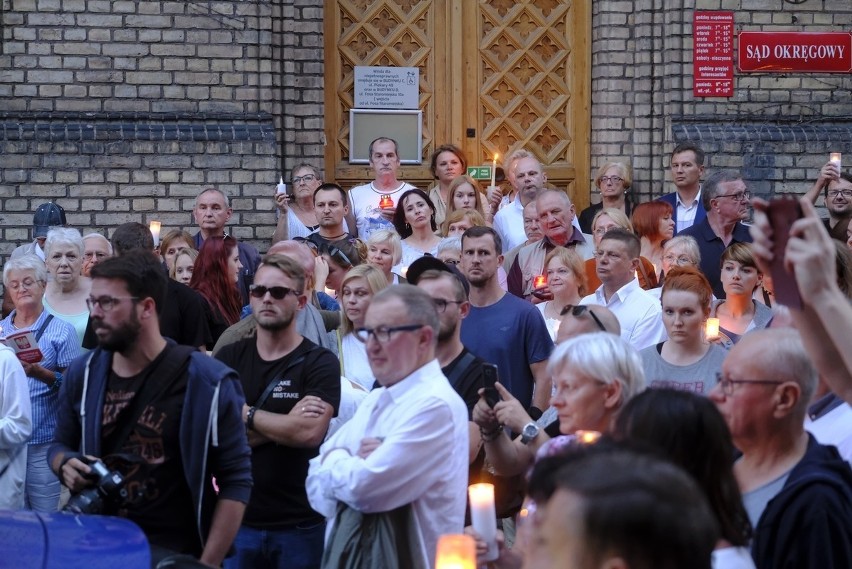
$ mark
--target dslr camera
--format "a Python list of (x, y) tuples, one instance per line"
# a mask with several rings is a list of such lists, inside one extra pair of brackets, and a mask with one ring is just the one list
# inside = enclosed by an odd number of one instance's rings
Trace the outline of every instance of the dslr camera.
[(107, 509), (111, 510), (115, 509), (128, 500), (128, 492), (125, 486), (125, 478), (117, 471), (108, 469), (102, 461), (82, 458), (91, 468), (91, 472), (88, 476), (95, 481), (95, 486), (84, 490), (71, 498), (62, 511), (78, 514), (105, 514)]

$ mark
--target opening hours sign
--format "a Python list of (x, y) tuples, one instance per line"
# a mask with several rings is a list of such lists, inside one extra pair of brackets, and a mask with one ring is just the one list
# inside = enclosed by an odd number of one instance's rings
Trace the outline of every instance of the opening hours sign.
[(693, 25), (693, 93), (695, 97), (732, 97), (734, 78), (734, 44), (733, 40), (734, 22), (734, 13), (730, 11), (695, 11)]

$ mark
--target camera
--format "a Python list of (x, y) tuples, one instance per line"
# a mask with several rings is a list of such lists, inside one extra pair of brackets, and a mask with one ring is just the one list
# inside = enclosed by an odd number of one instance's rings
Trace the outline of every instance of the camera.
[(78, 494), (71, 497), (63, 511), (78, 514), (104, 514), (108, 507), (117, 507), (128, 500), (128, 492), (125, 486), (125, 479), (118, 471), (109, 470), (101, 460), (87, 461), (92, 471), (89, 475), (95, 482), (95, 486), (84, 490)]

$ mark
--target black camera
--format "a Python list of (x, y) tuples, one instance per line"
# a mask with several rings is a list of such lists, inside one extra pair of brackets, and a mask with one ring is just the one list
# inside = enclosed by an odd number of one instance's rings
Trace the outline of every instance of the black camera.
[(88, 476), (95, 481), (95, 486), (84, 490), (78, 494), (71, 497), (63, 511), (78, 514), (105, 514), (107, 508), (113, 509), (128, 501), (128, 492), (125, 486), (125, 479), (118, 471), (110, 470), (99, 460), (92, 461), (83, 459), (88, 463), (92, 471)]

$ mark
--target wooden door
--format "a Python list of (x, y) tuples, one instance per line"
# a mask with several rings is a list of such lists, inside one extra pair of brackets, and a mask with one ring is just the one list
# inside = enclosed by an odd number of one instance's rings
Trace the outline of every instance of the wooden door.
[(521, 147), (533, 152), (545, 166), (550, 182), (569, 190), (579, 207), (588, 204), (588, 186), (589, 172), (590, 58), (590, 3), (582, 0), (325, 0), (325, 89), (326, 173), (346, 187), (372, 178), (369, 167), (348, 164), (349, 110), (354, 105), (354, 67), (358, 65), (389, 66), (414, 66), (420, 68), (420, 107), (423, 111), (423, 166), (404, 166), (401, 178), (425, 188), (432, 183), (427, 163), (434, 147), (448, 141), (465, 149), (470, 165), (489, 163), (495, 152), (502, 156)]

